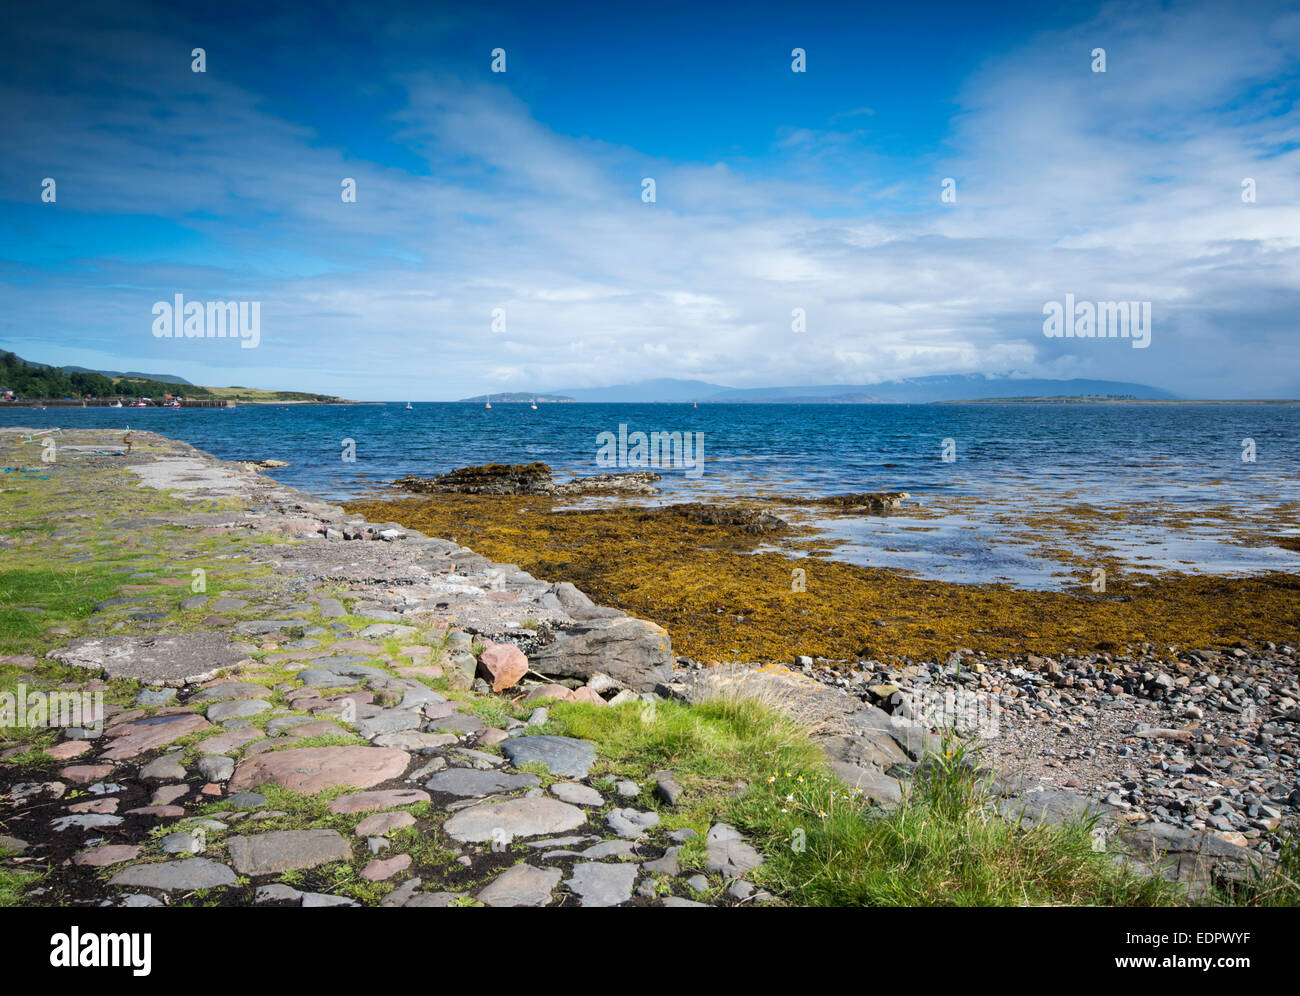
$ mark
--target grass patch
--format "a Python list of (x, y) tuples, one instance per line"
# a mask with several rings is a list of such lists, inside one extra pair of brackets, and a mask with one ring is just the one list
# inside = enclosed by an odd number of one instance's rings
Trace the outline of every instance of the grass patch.
[(769, 861), (767, 882), (801, 905), (868, 906), (1163, 906), (1183, 902), (1183, 890), (1165, 880), (1139, 875), (1092, 848), (1090, 820), (1031, 826), (1001, 817), (994, 809), (966, 748), (949, 738), (943, 754), (923, 765), (903, 802), (890, 811), (875, 810), (827, 775), (777, 771), (764, 782), (764, 791), (748, 795), (736, 805), (739, 824), (762, 836)]
[(122, 583), (122, 576), (100, 567), (90, 565), (64, 570), (34, 566), (0, 570), (0, 653), (20, 653), (40, 641), (45, 630), (52, 626), (73, 624), (89, 617), (95, 605), (112, 597), (117, 586)]
[(1255, 866), (1245, 881), (1232, 888), (1221, 889), (1216, 898), (1223, 904), (1239, 906), (1272, 907), (1300, 907), (1300, 841), (1293, 831), (1285, 839), (1273, 865), (1267, 868)]
[[(552, 716), (568, 733), (597, 743), (599, 773), (638, 778), (664, 767), (673, 771), (686, 791), (677, 808), (660, 812), (666, 826), (689, 826), (703, 834), (718, 818), (732, 822), (765, 854), (765, 864), (749, 877), (792, 904), (821, 906), (1166, 905), (1182, 901), (1182, 890), (1162, 880), (1142, 877), (1094, 851), (1088, 822), (1031, 827), (1004, 819), (991, 809), (966, 747), (949, 741), (944, 754), (924, 766), (907, 798), (891, 811), (876, 810), (829, 775), (820, 751), (794, 724), (755, 702), (714, 701), (691, 707), (664, 701), (647, 717), (638, 704), (604, 708), (574, 703), (555, 703)], [(685, 869), (703, 869), (706, 858), (703, 840), (685, 844), (678, 856)]]
[(5, 867), (0, 867), (0, 907), (13, 907), (19, 905), (25, 892), (39, 881), (43, 877), (40, 873), (16, 871)]

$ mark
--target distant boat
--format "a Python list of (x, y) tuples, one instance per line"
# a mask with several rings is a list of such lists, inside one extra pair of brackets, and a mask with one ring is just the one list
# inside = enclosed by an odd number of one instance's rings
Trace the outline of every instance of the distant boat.
[(490, 400), (490, 396), (491, 395), (487, 396), (487, 400), (485, 405), (485, 409), (491, 409), (492, 407)]
[(405, 405), (405, 410), (409, 411), (414, 409), (413, 408), (412, 403), (408, 402), (406, 406)]
[(113, 403), (110, 407), (115, 408), (122, 408), (123, 406), (120, 400)]
[(531, 404), (531, 410), (538, 410), (537, 402), (535, 396)]
[(698, 408), (698, 403), (694, 402), (693, 403), (693, 408)]

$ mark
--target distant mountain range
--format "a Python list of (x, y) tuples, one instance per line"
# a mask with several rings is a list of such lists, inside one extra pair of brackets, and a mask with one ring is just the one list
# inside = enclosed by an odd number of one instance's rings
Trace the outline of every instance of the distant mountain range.
[(1161, 389), (1136, 383), (1081, 379), (1039, 379), (971, 374), (967, 375), (939, 375), (882, 382), (868, 385), (830, 385), (774, 387), (738, 389), (696, 380), (655, 379), (598, 388), (578, 388), (549, 393), (582, 402), (656, 402), (870, 404), (927, 403), (1012, 398), (1110, 397), (1143, 400), (1177, 400), (1177, 396)]
[(485, 403), (489, 400), (501, 403), (528, 403), (535, 400), (539, 403), (572, 402), (577, 399), (552, 393), (506, 392), (498, 394), (483, 395), (460, 399), (461, 402)]

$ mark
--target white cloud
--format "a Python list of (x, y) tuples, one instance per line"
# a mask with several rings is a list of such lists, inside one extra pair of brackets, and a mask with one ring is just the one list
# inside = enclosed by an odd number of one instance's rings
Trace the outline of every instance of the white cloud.
[[(8, 310), (0, 332), (17, 351), (25, 334), (45, 359), (77, 362), (62, 345), (119, 359), (104, 366), (162, 369), (199, 381), (323, 390), (355, 397), (453, 398), (483, 391), (591, 386), (643, 377), (686, 376), (739, 386), (870, 381), (940, 372), (988, 371), (1143, 380), (1191, 395), (1300, 393), (1293, 334), (1300, 293), (1299, 120), (1270, 84), (1294, 70), (1300, 19), (1193, 6), (1170, 14), (1117, 4), (1088, 25), (1036, 38), (1022, 50), (989, 61), (966, 83), (945, 154), (903, 164), (906, 179), (873, 189), (882, 150), (857, 150), (856, 133), (787, 129), (772, 138), (796, 157), (774, 175), (736, 163), (676, 163), (544, 128), (509, 91), (426, 75), (402, 77), (410, 99), (393, 123), (399, 140), (424, 160), (427, 176), (348, 158), (310, 131), (267, 112), (256, 96), (215, 80), (146, 78), (110, 101), (0, 91), (0, 128), (17, 137), (5, 177), (60, 176), (60, 210), (168, 216), (197, 232), (211, 263), (130, 262), (113, 252), (42, 272), (3, 263)], [(263, 300), (262, 348), (240, 352), (216, 343), (162, 343), (149, 336), (150, 304), (180, 290), (191, 297)], [(1041, 336), (1041, 305), (1068, 292), (1082, 299), (1152, 300), (1156, 318), (1152, 349), (1135, 352), (1124, 342), (1052, 343)], [(1087, 54), (1097, 44), (1108, 48), (1108, 73), (1090, 73)], [(957, 204), (939, 203), (939, 177), (958, 178)], [(341, 177), (357, 179), (358, 203), (340, 203)], [(1255, 178), (1260, 202), (1241, 203), (1240, 180)], [(491, 310), (506, 308), (508, 335), (490, 332)], [(790, 332), (791, 308), (807, 309), (808, 332)], [(641, 177), (656, 178), (658, 202), (641, 202)], [(847, 186), (841, 170), (859, 154), (864, 168)], [(868, 123), (868, 109), (848, 108), (835, 117)]]

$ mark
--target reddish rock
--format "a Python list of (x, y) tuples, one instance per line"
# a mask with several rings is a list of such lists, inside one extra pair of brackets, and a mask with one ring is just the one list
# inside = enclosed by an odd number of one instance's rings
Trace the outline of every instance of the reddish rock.
[(484, 596), (486, 600), (496, 603), (504, 604), (513, 602), (517, 600), (517, 595), (512, 592), (494, 590), (486, 592)]
[(153, 793), (150, 801), (152, 806), (168, 806), (189, 793), (189, 786), (185, 784), (160, 785)]
[(200, 794), (204, 796), (219, 797), (224, 793), (221, 784), (211, 782), (204, 785), (200, 790)]
[(77, 784), (90, 784), (107, 778), (114, 771), (114, 766), (110, 764), (99, 764), (95, 765), (76, 765), (65, 767), (58, 772), (60, 779)]
[(70, 813), (81, 814), (85, 813), (102, 814), (112, 814), (116, 813), (121, 801), (116, 798), (104, 798), (85, 801), (72, 804), (68, 807)]
[(402, 677), (411, 678), (422, 678), (435, 679), (441, 677), (444, 673), (442, 667), (435, 665), (424, 665), (420, 666), (412, 666), (398, 667), (397, 670)]
[(494, 692), (500, 692), (518, 683), (528, 671), (528, 659), (520, 649), (512, 644), (490, 643), (483, 651), (480, 657), (480, 670), (491, 685)]
[(368, 863), (360, 873), (361, 877), (373, 882), (383, 881), (390, 878), (409, 867), (411, 863), (411, 858), (409, 854), (403, 854), (387, 859), (375, 859)]
[(403, 811), (378, 813), (367, 817), (358, 823), (354, 832), (359, 836), (383, 836), (390, 832), (410, 826), (415, 824), (416, 820), (411, 814)]
[(479, 743), (489, 745), (499, 743), (508, 739), (508, 734), (503, 730), (495, 728), (488, 728), (479, 735)]
[(90, 741), (80, 740), (66, 740), (48, 749), (46, 753), (55, 760), (70, 760), (80, 756), (90, 750), (91, 746)]
[(385, 809), (430, 801), (430, 795), (422, 790), (406, 789), (356, 793), (337, 797), (329, 803), (328, 807), (331, 812), (337, 814), (346, 814)]
[(332, 787), (351, 786), (364, 789), (398, 777), (405, 772), (410, 759), (407, 753), (398, 749), (354, 746), (332, 746), (311, 748), (298, 748), (268, 753), (245, 759), (237, 768), (229, 784), (232, 793), (253, 789), (260, 785), (270, 783), (303, 794), (313, 794)]
[(144, 752), (164, 746), (191, 733), (207, 729), (211, 726), (203, 716), (184, 710), (177, 713), (152, 717), (116, 728), (110, 735), (116, 737), (115, 742), (100, 756), (106, 760), (119, 760), (133, 758)]
[(352, 700), (357, 706), (375, 703), (375, 697), (372, 693), (364, 692), (353, 692), (345, 695), (324, 699), (309, 705), (295, 704), (295, 709), (308, 711), (314, 713), (322, 711), (331, 711), (339, 709), (345, 701)]
[(247, 758), (266, 753), (301, 743), (301, 738), (295, 737), (282, 736), (262, 740), (253, 744), (246, 749), (243, 756)]
[(101, 846), (74, 854), (71, 860), (73, 864), (78, 866), (103, 867), (126, 861), (133, 860), (139, 856), (141, 850), (140, 846), (114, 844)]
[(607, 705), (606, 701), (597, 693), (592, 689), (586, 686), (582, 686), (573, 692), (572, 701), (579, 702), (585, 702), (598, 705)]
[(336, 642), (330, 645), (330, 651), (335, 652), (365, 654), (369, 655), (381, 653), (383, 649), (379, 644), (369, 641), (358, 639), (349, 639)]
[(6, 656), (0, 656), (0, 666), (14, 666), (20, 669), (29, 670), (35, 667), (36, 663), (35, 657), (22, 655), (10, 655)]
[(230, 730), (204, 740), (201, 744), (201, 749), (204, 754), (217, 755), (223, 755), (258, 740), (265, 739), (265, 733), (261, 730), (254, 727)]
[(185, 811), (183, 807), (172, 805), (161, 805), (136, 808), (126, 811), (125, 815), (147, 816), (157, 818), (175, 818), (185, 816)]

